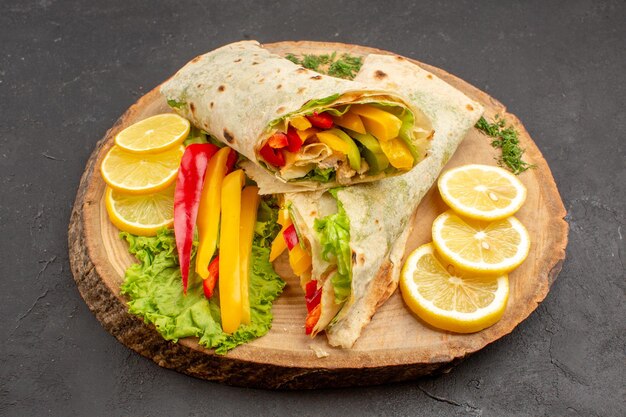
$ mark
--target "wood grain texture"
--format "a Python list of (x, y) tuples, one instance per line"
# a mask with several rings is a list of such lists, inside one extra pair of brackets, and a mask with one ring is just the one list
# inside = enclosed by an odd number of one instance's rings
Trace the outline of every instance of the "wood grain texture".
[[(194, 339), (185, 339), (176, 344), (164, 340), (153, 327), (127, 312), (126, 299), (119, 292), (125, 268), (134, 261), (114, 226), (108, 220), (103, 199), (105, 186), (98, 169), (102, 158), (112, 145), (115, 134), (128, 125), (154, 114), (169, 111), (157, 88), (145, 95), (126, 112), (97, 144), (87, 164), (76, 197), (69, 228), (69, 246), (71, 269), (82, 297), (104, 327), (122, 343), (160, 365), (197, 377), (239, 386), (287, 389), (368, 385), (405, 380), (450, 369), (465, 357), (509, 333), (534, 310), (547, 294), (563, 263), (569, 225), (563, 220), (566, 213), (547, 163), (517, 117), (508, 113), (503, 105), (483, 92), (438, 68), (412, 61), (446, 81), (485, 106), (487, 118), (500, 113), (519, 130), (521, 145), (526, 149), (525, 159), (538, 167), (519, 176), (528, 189), (528, 200), (516, 216), (528, 227), (532, 243), (528, 259), (510, 275), (510, 300), (503, 318), (493, 326), (475, 334), (461, 335), (434, 329), (413, 316), (405, 306), (398, 291), (380, 308), (353, 348), (346, 350), (330, 348), (322, 334), (313, 340), (304, 334), (303, 325), (306, 310), (298, 280), (290, 274), (284, 256), (277, 264), (277, 272), (288, 282), (283, 295), (275, 302), (273, 327), (267, 335), (221, 356), (199, 346)], [(413, 230), (406, 247), (406, 253), (429, 241), (432, 220), (447, 208), (435, 189), (431, 189), (414, 215)], [(495, 164), (496, 152), (488, 139), (473, 128), (445, 169), (468, 163)], [(276, 53), (325, 53), (334, 51), (362, 55), (373, 53), (390, 53), (370, 48), (334, 43), (300, 42), (283, 42), (264, 46)], [(324, 349), (330, 355), (319, 359), (312, 348)]]

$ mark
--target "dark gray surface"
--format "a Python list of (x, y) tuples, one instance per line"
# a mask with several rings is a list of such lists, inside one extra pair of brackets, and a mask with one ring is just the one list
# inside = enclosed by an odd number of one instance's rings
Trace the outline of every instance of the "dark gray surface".
[[(157, 4), (152, 1), (73, 2), (48, 0), (3, 2), (0, 6), (0, 255), (0, 416), (102, 416), (291, 415), (348, 415), (621, 416), (625, 407), (625, 270), (626, 154), (626, 8), (624, 2), (530, 2), (523, 6), (501, 2), (396, 2), (371, 6), (340, 2), (286, 2), (281, 6), (263, 6), (261, 1), (237, 2), (182, 1)], [(391, 50), (446, 69), (496, 97), (520, 117), (549, 162), (568, 211), (571, 228), (567, 262), (545, 302), (510, 335), (480, 351), (447, 375), (391, 386), (311, 392), (272, 392), (234, 388), (210, 383), (165, 370), (127, 349), (105, 332), (80, 298), (69, 270), (66, 233), (71, 207), (84, 165), (95, 144), (128, 106), (196, 55), (232, 41), (254, 38), (264, 42), (307, 39), (361, 44)]]

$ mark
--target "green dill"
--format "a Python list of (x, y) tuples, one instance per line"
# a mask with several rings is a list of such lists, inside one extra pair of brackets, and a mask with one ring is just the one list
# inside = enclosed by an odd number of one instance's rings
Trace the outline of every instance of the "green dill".
[(334, 76), (339, 78), (354, 79), (361, 67), (363, 62), (361, 57), (351, 56), (347, 54), (343, 54), (341, 59), (337, 60), (330, 65), (328, 71), (328, 75)]
[(340, 78), (349, 79), (354, 79), (362, 65), (362, 58), (343, 53), (338, 59), (336, 51), (331, 54), (324, 54), (318, 55), (310, 54), (306, 54), (299, 58), (295, 55), (291, 53), (286, 54), (285, 58), (308, 69), (325, 74)]
[(285, 56), (285, 58), (296, 64), (300, 64), (300, 61), (295, 55), (291, 53), (287, 53)]
[(495, 158), (500, 166), (505, 166), (516, 175), (536, 166), (521, 159), (525, 151), (520, 147), (518, 133), (513, 126), (505, 127), (505, 120), (498, 115), (496, 115), (494, 122), (490, 123), (483, 117), (480, 118), (475, 127), (490, 137), (494, 138), (491, 143), (492, 147), (501, 149), (502, 154), (500, 158)]

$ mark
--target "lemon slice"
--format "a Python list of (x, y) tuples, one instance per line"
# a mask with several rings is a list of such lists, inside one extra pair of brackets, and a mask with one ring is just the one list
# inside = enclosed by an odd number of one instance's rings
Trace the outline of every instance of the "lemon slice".
[(501, 168), (494, 166), (472, 164), (452, 169), (444, 173), (438, 181), (438, 188), (444, 201), (459, 214), (472, 218), (483, 220), (495, 220), (504, 218), (512, 215), (519, 210), (526, 198), (527, 192), (525, 187), (515, 175)]
[(121, 193), (107, 187), (105, 195), (106, 208), (111, 222), (119, 229), (123, 231), (142, 236), (154, 236), (158, 230), (164, 227), (169, 227), (173, 224), (174, 216), (174, 184), (171, 187), (156, 193), (144, 195), (132, 195)]
[(180, 146), (158, 154), (131, 154), (114, 145), (107, 154), (101, 165), (101, 173), (104, 180), (110, 187), (118, 191), (130, 194), (147, 194), (167, 188), (176, 178), (181, 159), (184, 152), (184, 146)]
[(510, 271), (522, 263), (528, 254), (530, 245), (529, 235), (524, 226), (514, 217), (489, 222), (458, 217), (452, 210), (443, 213), (435, 219), (432, 229), (433, 242), (439, 254), (449, 262), (460, 268), (473, 272), (497, 274)]
[(122, 130), (115, 138), (115, 144), (127, 152), (143, 154), (146, 153), (159, 153), (181, 144), (187, 136), (190, 130), (190, 124), (188, 120), (178, 115), (171, 113), (166, 113), (153, 116), (138, 122)]
[(509, 294), (509, 284), (507, 275), (493, 276), (462, 272), (440, 259), (435, 251), (433, 243), (429, 243), (421, 246), (409, 255), (402, 271), (400, 285), (403, 298), (411, 310), (427, 323), (435, 327), (455, 332), (464, 333), (477, 332), (494, 324), (501, 318), (505, 310)]

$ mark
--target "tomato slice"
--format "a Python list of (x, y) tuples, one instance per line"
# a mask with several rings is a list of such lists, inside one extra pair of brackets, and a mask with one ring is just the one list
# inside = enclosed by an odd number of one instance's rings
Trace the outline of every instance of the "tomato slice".
[(281, 149), (288, 146), (289, 143), (288, 138), (284, 133), (278, 132), (273, 135), (268, 139), (267, 144), (272, 148), (277, 149)]
[(283, 233), (283, 236), (289, 250), (291, 251), (295, 246), (299, 244), (299, 242), (295, 227), (292, 223)]
[(306, 293), (305, 297), (307, 309), (308, 312), (311, 312), (316, 306), (320, 304), (321, 300), (322, 290), (322, 286), (318, 289), (316, 280), (310, 280), (306, 285)]
[(315, 326), (319, 320), (321, 313), (321, 304), (318, 304), (313, 310), (308, 313), (306, 318), (305, 325), (305, 332), (308, 336), (312, 331)]
[(271, 147), (267, 142), (260, 150), (259, 152), (263, 159), (271, 165), (277, 167), (281, 167), (285, 165), (285, 160), (284, 155), (281, 149), (275, 149)]
[(334, 123), (333, 119), (329, 114), (325, 113), (319, 113), (315, 112), (311, 115), (307, 115), (306, 117), (313, 126), (324, 129), (328, 129), (333, 127)]
[(298, 135), (297, 131), (294, 127), (290, 126), (289, 126), (287, 134), (288, 140), (288, 150), (291, 152), (297, 152), (301, 149), (303, 142), (302, 138)]

